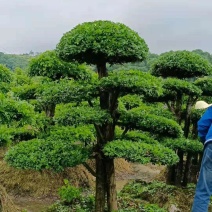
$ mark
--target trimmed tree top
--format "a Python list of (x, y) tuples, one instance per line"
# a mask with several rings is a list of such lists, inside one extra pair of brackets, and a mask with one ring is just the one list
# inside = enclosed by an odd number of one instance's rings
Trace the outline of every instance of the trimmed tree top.
[(130, 62), (141, 61), (145, 59), (147, 55), (148, 51), (148, 47), (144, 40), (134, 31), (129, 28), (123, 24), (119, 23), (115, 23), (110, 21), (96, 21), (92, 22), (87, 22), (78, 25), (70, 31), (64, 34), (56, 48), (57, 53), (60, 58), (66, 61), (70, 61), (74, 60), (80, 62), (80, 63), (85, 62), (89, 64), (103, 64), (107, 62), (111, 64), (118, 63)]
[(168, 77), (174, 77), (182, 79), (185, 78), (197, 77), (201, 76), (210, 75), (212, 72), (212, 67), (208, 61), (195, 53), (187, 51), (171, 51), (161, 55), (153, 64), (151, 71), (153, 75), (157, 76)]
[(76, 79), (86, 79), (91, 77), (87, 70), (85, 65), (80, 65), (76, 63), (68, 63), (63, 61), (58, 58), (55, 52), (56, 51), (46, 51), (31, 60), (30, 65), (29, 74), (32, 76), (43, 76), (51, 78), (53, 80), (57, 80), (63, 77), (70, 77)]

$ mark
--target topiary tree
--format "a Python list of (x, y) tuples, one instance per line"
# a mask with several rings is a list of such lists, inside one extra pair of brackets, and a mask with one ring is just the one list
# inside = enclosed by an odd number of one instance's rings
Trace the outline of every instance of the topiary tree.
[[(177, 150), (173, 148), (177, 152), (180, 159), (179, 163), (176, 166), (172, 167), (172, 172), (169, 181), (178, 185), (182, 185), (186, 186), (189, 180), (189, 175), (191, 164), (192, 155), (194, 155), (194, 152), (199, 153), (201, 150), (201, 148), (195, 148), (196, 145), (193, 143), (194, 148), (192, 152), (189, 148), (186, 149), (187, 145), (184, 144), (187, 138), (193, 138), (191, 129), (190, 131), (192, 106), (195, 102), (202, 93), (201, 87), (198, 87), (194, 82), (195, 78), (212, 74), (212, 67), (207, 60), (204, 59), (200, 56), (192, 52), (186, 51), (172, 51), (163, 54), (156, 60), (152, 67), (151, 72), (154, 75), (159, 77), (160, 76), (164, 78), (163, 82), (164, 94), (157, 100), (165, 102), (168, 108), (175, 116), (178, 123), (182, 126), (184, 133), (185, 140), (183, 144), (182, 140), (175, 141), (178, 145)], [(185, 165), (183, 160), (185, 154), (187, 158)]]
[[(88, 64), (96, 65), (99, 79), (109, 76), (106, 69), (106, 63), (112, 64), (141, 61), (145, 59), (148, 52), (148, 48), (144, 40), (136, 33), (124, 25), (119, 23), (113, 23), (109, 21), (97, 21), (80, 24), (72, 30), (64, 34), (59, 43), (56, 50), (59, 57), (65, 61), (70, 61), (85, 62)], [(102, 80), (102, 86), (99, 94), (100, 96), (100, 106), (102, 110), (107, 110), (110, 114), (113, 122), (107, 122), (102, 125), (96, 126), (97, 130), (97, 144), (96, 153), (97, 151), (96, 164), (97, 177), (96, 179), (97, 183), (96, 190), (96, 211), (103, 211), (105, 193), (107, 191), (108, 211), (117, 210), (116, 195), (114, 191), (115, 189), (115, 180), (114, 163), (113, 159), (106, 157), (102, 151), (103, 145), (115, 139), (114, 138), (115, 126), (117, 122), (117, 115), (116, 113), (118, 96), (126, 90), (129, 92), (141, 92), (145, 86), (151, 90), (151, 84), (141, 83), (135, 79), (140, 75), (136, 73), (131, 72), (125, 73), (114, 72), (112, 76)], [(140, 74), (141, 79), (145, 77)], [(131, 79), (127, 79), (126, 76), (131, 77)], [(106, 191), (105, 191), (105, 183), (106, 185)]]
[(110, 212), (117, 211), (117, 202), (115, 177), (114, 158), (119, 157), (123, 157), (130, 161), (144, 163), (149, 162), (165, 164), (174, 164), (178, 159), (174, 152), (160, 144), (154, 139), (142, 132), (147, 131), (154, 131), (157, 136), (169, 136), (174, 138), (182, 136), (182, 131), (179, 125), (173, 120), (167, 118), (168, 114), (158, 117), (161, 110), (155, 110), (146, 106), (140, 107), (143, 102), (136, 100), (138, 102), (127, 108), (123, 99), (119, 101), (119, 98), (129, 94), (137, 94), (141, 96), (151, 96), (156, 97), (162, 93), (161, 81), (147, 73), (135, 70), (123, 71), (111, 71), (109, 74), (106, 69), (106, 63), (110, 64), (143, 60), (147, 54), (148, 48), (144, 40), (139, 37), (138, 34), (122, 24), (105, 21), (96, 21), (79, 25), (62, 37), (60, 42), (57, 46), (56, 53), (62, 59), (68, 62), (76, 61), (96, 65), (97, 67), (98, 78), (94, 75), (92, 79), (87, 81), (75, 81), (68, 79), (59, 80), (59, 82), (51, 81), (45, 84), (46, 89), (41, 88), (41, 96), (43, 101), (48, 104), (52, 102), (56, 104), (55, 112), (52, 118), (55, 126), (51, 126), (50, 132), (41, 139), (32, 140), (14, 147), (7, 153), (6, 160), (12, 165), (19, 168), (31, 168), (39, 170), (46, 169), (51, 169), (59, 171), (63, 168), (73, 166), (82, 163), (86, 164), (86, 159), (94, 158), (96, 162), (95, 171), (88, 167), (91, 173), (96, 176), (96, 198), (95, 211), (102, 212), (105, 210), (105, 201), (107, 196), (107, 207)]

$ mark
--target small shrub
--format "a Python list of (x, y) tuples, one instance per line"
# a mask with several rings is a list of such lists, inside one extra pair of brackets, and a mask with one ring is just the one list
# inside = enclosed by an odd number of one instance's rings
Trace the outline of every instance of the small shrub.
[(68, 180), (64, 180), (65, 185), (60, 188), (59, 187), (58, 193), (62, 201), (66, 203), (72, 203), (76, 200), (80, 199), (81, 197), (81, 193), (79, 189), (73, 186), (71, 186)]

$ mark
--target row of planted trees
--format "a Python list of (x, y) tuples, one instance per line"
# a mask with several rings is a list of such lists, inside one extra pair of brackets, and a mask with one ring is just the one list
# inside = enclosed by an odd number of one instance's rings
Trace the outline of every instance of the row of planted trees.
[[(122, 24), (105, 21), (96, 21), (78, 25), (62, 37), (55, 51), (48, 51), (38, 56), (31, 61), (29, 69), (27, 73), (17, 69), (13, 74), (2, 66), (0, 68), (1, 80), (0, 135), (1, 145), (13, 143), (5, 157), (6, 161), (12, 166), (19, 168), (41, 170), (45, 169), (60, 171), (67, 167), (72, 167), (82, 163), (96, 178), (96, 200), (95, 211), (104, 212), (106, 203), (107, 211), (118, 211), (117, 202), (114, 158), (123, 158), (133, 162), (146, 163), (150, 162), (168, 165), (169, 169), (168, 181), (177, 185), (186, 186), (190, 179), (192, 161), (197, 161), (202, 150), (202, 144), (197, 140), (196, 131), (196, 122), (202, 112), (193, 112), (192, 106), (200, 96), (210, 96), (211, 82), (210, 78), (197, 78), (211, 75), (212, 67), (208, 62), (194, 53), (186, 51), (169, 52), (161, 55), (153, 64), (149, 73), (145, 73), (139, 70), (116, 70), (108, 72), (106, 68), (107, 64), (114, 64), (141, 61), (147, 56), (148, 50), (147, 44), (138, 34)], [(90, 167), (86, 161), (90, 159), (97, 161), (95, 167)], [(95, 65), (98, 72), (93, 72), (88, 65)]]

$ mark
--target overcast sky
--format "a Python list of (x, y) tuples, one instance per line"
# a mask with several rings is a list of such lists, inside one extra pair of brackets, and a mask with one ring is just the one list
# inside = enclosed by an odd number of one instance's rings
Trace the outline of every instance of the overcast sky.
[(171, 50), (186, 49), (188, 50), (199, 49), (212, 53), (212, 0), (117, 0), (0, 0), (0, 52), (11, 53), (25, 53), (31, 50), (35, 52), (40, 52), (51, 49), (54, 49), (63, 34), (71, 29), (78, 24), (83, 22), (97, 20), (111, 20), (115, 22), (121, 22), (127, 25), (134, 30), (138, 32), (141, 37), (145, 39), (151, 52), (155, 53), (159, 53)]

